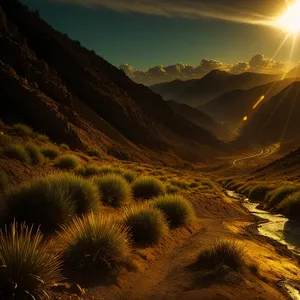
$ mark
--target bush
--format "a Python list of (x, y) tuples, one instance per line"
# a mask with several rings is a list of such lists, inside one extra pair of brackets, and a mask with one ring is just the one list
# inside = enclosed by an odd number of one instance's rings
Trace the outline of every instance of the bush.
[(88, 155), (92, 157), (100, 157), (101, 155), (101, 153), (99, 151), (95, 150), (91, 150), (87, 152)]
[(100, 201), (96, 187), (92, 183), (71, 174), (65, 174), (55, 174), (42, 179), (38, 179), (21, 185), (8, 192), (7, 202), (5, 206), (4, 215), (6, 219), (6, 223), (11, 222), (14, 218), (21, 222), (25, 221), (30, 224), (41, 225), (41, 229), (46, 232), (51, 232), (58, 228), (58, 224), (64, 224), (70, 221), (74, 213), (81, 214), (97, 209)]
[(122, 177), (118, 175), (113, 174), (109, 174), (102, 177), (96, 177), (92, 180), (98, 188), (101, 199), (105, 205), (109, 205), (115, 207), (120, 207), (125, 202), (131, 198), (131, 192), (129, 184)]
[(179, 192), (180, 190), (179, 188), (172, 185), (167, 185), (166, 188), (166, 193), (171, 194), (175, 194)]
[(129, 242), (129, 238), (127, 229), (112, 220), (107, 218), (102, 215), (98, 216), (91, 214), (81, 218), (76, 218), (67, 226), (63, 226), (63, 231), (59, 234), (67, 244), (66, 258), (66, 262), (77, 269), (85, 271), (108, 272), (115, 272), (123, 263), (127, 261), (130, 251)]
[(300, 187), (294, 186), (285, 186), (281, 187), (268, 193), (267, 196), (268, 201), (267, 206), (269, 209), (272, 208), (276, 207), (283, 199), (296, 192), (300, 190)]
[(289, 217), (294, 218), (298, 220), (300, 220), (300, 192), (295, 192), (297, 193), (292, 194), (287, 197), (279, 204), (278, 209), (281, 212), (285, 215)]
[(63, 143), (59, 145), (60, 148), (67, 151), (70, 150), (70, 147), (67, 145)]
[(44, 157), (38, 146), (32, 143), (27, 143), (26, 145), (25, 143), (25, 148), (30, 158), (32, 164), (37, 165), (42, 165), (44, 162)]
[(20, 225), (14, 223), (8, 228), (6, 227), (4, 231), (0, 230), (0, 260), (1, 264), (0, 275), (0, 279), (1, 299), (39, 299), (52, 298), (49, 290), (54, 284), (59, 282), (62, 278), (60, 272), (61, 263), (60, 262), (60, 255), (54, 251), (55, 247), (51, 241), (45, 241), (40, 231), (33, 233), (33, 228), (25, 226), (24, 224)]
[(65, 154), (67, 155), (63, 155), (59, 157), (58, 157), (54, 165), (55, 167), (66, 170), (74, 169), (79, 166), (80, 161), (78, 157), (74, 155), (70, 154)]
[(168, 195), (157, 198), (153, 206), (162, 211), (165, 216), (171, 227), (178, 227), (186, 225), (194, 219), (195, 215), (194, 209), (191, 203), (187, 200), (181, 196), (175, 196)]
[(58, 157), (60, 153), (59, 152), (57, 149), (53, 148), (48, 148), (48, 147), (46, 148), (42, 148), (40, 149), (43, 155), (48, 158), (53, 160), (54, 159)]
[(134, 172), (127, 172), (123, 174), (124, 177), (126, 181), (130, 183), (134, 181), (137, 177), (137, 174)]
[(227, 275), (230, 271), (241, 272), (245, 264), (244, 259), (245, 253), (244, 248), (240, 246), (235, 242), (221, 241), (223, 242), (218, 242), (214, 245), (208, 248), (201, 250), (198, 256), (196, 264), (198, 268), (207, 272), (212, 272), (215, 278), (222, 276)]
[(144, 206), (134, 206), (130, 207), (125, 210), (124, 224), (129, 228), (129, 232), (132, 238), (136, 243), (150, 245), (158, 242), (167, 232), (168, 226), (164, 217), (162, 213), (157, 209), (148, 206), (142, 205)]
[(162, 195), (165, 191), (164, 186), (161, 181), (152, 176), (141, 176), (133, 182), (132, 189), (134, 198), (139, 199), (148, 199)]
[(23, 163), (30, 163), (30, 158), (28, 154), (23, 145), (19, 144), (8, 144), (4, 146), (4, 152), (6, 155), (7, 156), (13, 159), (16, 159), (22, 162)]
[(44, 134), (38, 133), (37, 132), (36, 136), (39, 141), (44, 142), (49, 142), (50, 140), (48, 136)]
[(26, 137), (30, 137), (33, 136), (33, 129), (27, 125), (18, 123), (19, 124), (14, 124), (13, 127), (15, 130), (15, 132), (22, 136)]
[(271, 186), (267, 184), (259, 184), (257, 185), (256, 185), (250, 190), (249, 195), (249, 199), (252, 200), (257, 201), (261, 201), (261, 202), (265, 200), (265, 198), (268, 193), (269, 192), (274, 189), (274, 186)]
[(6, 173), (0, 171), (0, 193), (6, 190), (8, 186), (8, 178), (6, 174)]

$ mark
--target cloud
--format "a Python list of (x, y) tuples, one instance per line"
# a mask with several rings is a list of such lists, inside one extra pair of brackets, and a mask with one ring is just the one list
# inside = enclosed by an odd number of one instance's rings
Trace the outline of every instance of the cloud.
[(160, 65), (152, 67), (146, 71), (137, 70), (133, 67), (127, 64), (124, 64), (119, 67), (132, 79), (143, 84), (149, 85), (161, 82), (171, 81), (177, 79), (185, 80), (201, 78), (211, 71), (216, 69), (226, 71), (235, 74), (239, 74), (245, 72), (252, 72), (272, 74), (280, 74), (288, 71), (291, 67), (289, 63), (266, 58), (263, 54), (256, 54), (247, 62), (238, 62), (233, 65), (212, 59), (202, 59), (198, 66), (192, 66), (181, 63), (165, 66)]
[(197, 18), (210, 18), (242, 23), (256, 24), (273, 26), (275, 17), (281, 12), (284, 4), (284, 0), (213, 0), (156, 0), (72, 0), (52, 0), (52, 1), (68, 3), (96, 8), (100, 7), (104, 7), (115, 10), (127, 12), (136, 12), (148, 14), (172, 17)]

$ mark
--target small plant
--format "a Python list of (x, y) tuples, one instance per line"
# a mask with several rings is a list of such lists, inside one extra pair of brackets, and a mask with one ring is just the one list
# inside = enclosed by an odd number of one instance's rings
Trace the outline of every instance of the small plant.
[(132, 187), (133, 194), (134, 198), (139, 199), (148, 199), (162, 195), (165, 191), (164, 185), (163, 185), (161, 181), (152, 176), (141, 176), (133, 182)]
[(132, 238), (136, 243), (140, 244), (151, 245), (157, 243), (167, 232), (168, 226), (164, 217), (162, 213), (158, 209), (144, 205), (140, 206), (134, 206), (130, 207), (125, 210), (124, 224), (129, 228), (129, 232)]
[(123, 175), (127, 182), (131, 183), (132, 182), (137, 178), (137, 174), (134, 172), (127, 172), (123, 174)]
[(98, 216), (91, 214), (80, 218), (76, 218), (67, 226), (62, 227), (63, 231), (60, 235), (63, 241), (67, 243), (66, 258), (66, 263), (77, 269), (85, 271), (96, 271), (97, 273), (106, 272), (114, 273), (123, 264), (128, 260), (128, 256), (130, 252), (130, 243), (127, 229), (116, 222), (102, 215)]
[(6, 173), (0, 171), (0, 193), (6, 190), (8, 186), (8, 178), (6, 174)]
[(162, 211), (165, 216), (171, 227), (178, 227), (186, 225), (194, 219), (195, 215), (194, 209), (191, 203), (187, 200), (181, 196), (166, 195), (158, 198), (155, 200), (154, 207)]
[(62, 143), (62, 144), (59, 145), (60, 148), (64, 150), (69, 151), (70, 149), (71, 148), (67, 145)]
[(1, 295), (1, 299), (37, 299), (41, 300), (46, 298), (50, 299), (51, 293), (50, 288), (57, 283), (62, 280), (60, 271), (61, 265), (60, 259), (61, 255), (54, 251), (55, 247), (51, 241), (45, 241), (39, 230), (33, 233), (33, 227), (28, 227), (23, 224), (13, 223), (9, 228), (5, 227), (4, 231), (0, 230), (0, 260), (1, 264), (0, 275), (1, 280), (0, 285)]
[(39, 133), (36, 133), (36, 136), (39, 141), (44, 142), (45, 142), (45, 143), (50, 141), (49, 137), (47, 135)]
[(278, 211), (282, 212), (285, 215), (289, 217), (294, 218), (297, 220), (300, 220), (299, 212), (300, 210), (300, 192), (297, 192), (292, 194), (287, 197), (280, 203), (278, 207)]
[(57, 158), (57, 159), (54, 165), (55, 167), (66, 170), (74, 169), (79, 166), (80, 161), (78, 157), (74, 155), (70, 154), (66, 154)]
[(100, 157), (101, 155), (101, 153), (99, 151), (95, 150), (90, 150), (86, 153), (90, 156), (93, 157)]
[(27, 125), (18, 123), (19, 124), (14, 124), (13, 127), (15, 131), (15, 132), (24, 137), (32, 137), (33, 135), (33, 129)]
[(29, 143), (25, 144), (25, 149), (27, 152), (30, 158), (32, 164), (37, 165), (42, 165), (44, 162), (44, 157), (38, 146), (32, 143)]
[(52, 160), (58, 157), (60, 153), (59, 152), (57, 149), (53, 148), (45, 147), (47, 148), (42, 148), (40, 149), (43, 155), (48, 158)]
[(114, 207), (118, 207), (122, 206), (124, 202), (125, 202), (131, 198), (131, 192), (129, 184), (122, 177), (118, 175), (113, 174), (109, 174), (102, 177), (96, 177), (92, 180), (98, 188), (101, 199), (104, 204), (109, 205)]
[(169, 194), (176, 194), (181, 191), (180, 190), (179, 188), (169, 184), (169, 185), (166, 186), (166, 193)]
[(4, 146), (4, 151), (5, 155), (13, 159), (16, 159), (22, 162), (23, 163), (30, 163), (30, 158), (28, 154), (23, 145), (19, 144), (8, 144)]
[(257, 263), (253, 262), (248, 265), (248, 270), (249, 268), (250, 272), (257, 276), (259, 275), (259, 267)]
[(244, 257), (245, 255), (244, 248), (235, 242), (221, 241), (223, 242), (218, 242), (214, 245), (208, 248), (201, 250), (199, 254), (197, 259), (196, 266), (201, 270), (211, 273), (215, 279), (226, 276), (230, 271), (241, 272), (245, 264)]

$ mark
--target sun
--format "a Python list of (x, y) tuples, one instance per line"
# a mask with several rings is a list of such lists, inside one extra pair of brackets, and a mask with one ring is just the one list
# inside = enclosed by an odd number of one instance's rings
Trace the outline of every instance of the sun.
[(285, 12), (275, 21), (275, 25), (280, 28), (290, 33), (291, 34), (296, 35), (300, 33), (300, 0), (296, 0), (296, 1), (293, 5), (289, 5)]

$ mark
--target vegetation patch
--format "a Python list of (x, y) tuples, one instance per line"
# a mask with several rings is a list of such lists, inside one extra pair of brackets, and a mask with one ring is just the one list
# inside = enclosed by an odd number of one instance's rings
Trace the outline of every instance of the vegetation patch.
[(36, 133), (36, 136), (39, 141), (44, 142), (45, 142), (45, 143), (50, 141), (50, 139), (47, 135), (39, 133)]
[(167, 220), (171, 227), (178, 227), (186, 225), (192, 221), (195, 217), (195, 212), (193, 207), (191, 203), (187, 200), (181, 196), (171, 195), (168, 195), (157, 198), (153, 206), (162, 211)]
[(70, 147), (66, 144), (63, 143), (59, 145), (60, 148), (67, 151), (70, 150)]
[(278, 207), (278, 211), (282, 212), (285, 215), (291, 218), (293, 218), (297, 220), (300, 220), (300, 213), (299, 215), (300, 209), (300, 192), (295, 192), (297, 193), (292, 194), (287, 197), (280, 203)]
[(16, 133), (24, 137), (32, 137), (33, 135), (33, 129), (27, 125), (18, 123), (19, 124), (14, 124), (13, 127)]
[(26, 143), (25, 146), (25, 148), (30, 158), (31, 163), (35, 165), (43, 165), (44, 161), (44, 157), (39, 147), (36, 145), (32, 143)]
[(300, 191), (300, 187), (298, 186), (283, 186), (268, 193), (266, 198), (267, 198), (268, 201), (267, 206), (268, 209), (272, 209), (274, 208), (281, 203), (281, 201), (290, 195), (299, 191)]
[(102, 177), (96, 177), (92, 180), (97, 187), (103, 203), (110, 206), (117, 207), (122, 206), (125, 202), (131, 198), (131, 190), (129, 185), (126, 180), (122, 177), (118, 175), (113, 174), (109, 174)]
[(267, 184), (266, 184), (263, 183), (255, 185), (250, 191), (249, 194), (249, 198), (250, 200), (259, 201), (264, 201), (266, 196), (269, 192), (275, 188), (275, 186)]
[(65, 154), (67, 155), (63, 155), (57, 158), (56, 162), (55, 162), (54, 166), (60, 169), (66, 170), (75, 169), (80, 163), (80, 159), (76, 156), (72, 154)]
[(165, 193), (165, 189), (163, 183), (159, 180), (156, 178), (152, 176), (141, 176), (133, 182), (132, 186), (132, 190), (134, 198), (137, 199), (150, 199), (154, 197), (157, 197)]
[(123, 174), (124, 177), (127, 182), (132, 183), (135, 179), (136, 181), (137, 175), (138, 177), (137, 173), (133, 172), (127, 172)]
[(16, 159), (22, 162), (23, 163), (30, 163), (30, 157), (23, 145), (19, 144), (8, 144), (4, 146), (4, 151), (5, 155), (9, 157), (9, 158)]
[(60, 155), (60, 153), (57, 149), (48, 147), (45, 147), (40, 149), (43, 155), (48, 158), (52, 160), (56, 158)]
[(182, 180), (173, 179), (169, 181), (170, 184), (177, 187), (182, 189), (187, 190), (190, 188), (190, 183), (183, 180)]
[(177, 187), (169, 184), (166, 186), (166, 193), (169, 194), (178, 194), (176, 193), (180, 192), (180, 188)]
[(1, 295), (1, 299), (37, 299), (41, 300), (46, 298), (52, 300), (50, 289), (53, 285), (59, 282), (62, 278), (60, 272), (61, 265), (60, 260), (60, 254), (55, 252), (55, 247), (51, 241), (45, 241), (39, 230), (33, 233), (33, 228), (25, 226), (24, 224), (20, 225), (13, 223), (10, 227), (0, 231), (0, 260), (1, 264), (0, 275), (1, 279), (0, 283)]
[(90, 156), (93, 157), (100, 157), (101, 155), (101, 153), (99, 151), (95, 150), (90, 150), (86, 153)]
[(63, 231), (59, 234), (67, 245), (66, 254), (66, 262), (74, 268), (85, 271), (91, 271), (99, 273), (104, 272), (108, 272), (113, 273), (128, 260), (130, 249), (128, 230), (113, 220), (100, 215), (89, 214), (81, 218), (76, 218), (67, 226), (62, 227)]
[(161, 211), (155, 208), (145, 205), (140, 206), (131, 206), (125, 210), (124, 225), (129, 228), (129, 232), (134, 242), (140, 244), (147, 245), (151, 245), (156, 243), (167, 233), (168, 227), (167, 223)]

